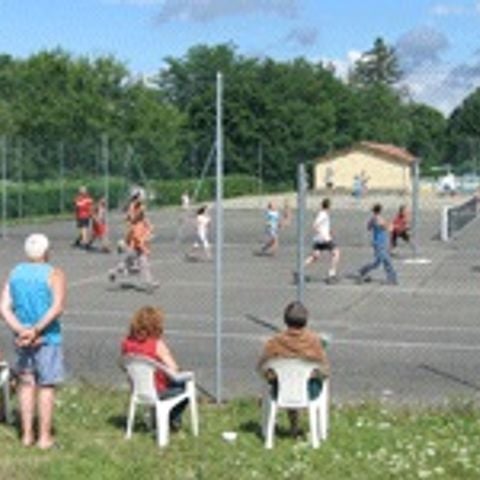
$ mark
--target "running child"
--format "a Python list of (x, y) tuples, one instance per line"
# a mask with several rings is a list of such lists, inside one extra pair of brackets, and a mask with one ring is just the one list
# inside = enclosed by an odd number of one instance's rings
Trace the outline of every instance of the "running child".
[(367, 275), (382, 264), (387, 276), (387, 284), (394, 285), (398, 284), (397, 275), (391, 260), (388, 249), (388, 233), (390, 228), (388, 224), (381, 214), (382, 210), (382, 205), (378, 203), (373, 206), (372, 211), (372, 216), (367, 225), (368, 230), (372, 233), (372, 244), (374, 256), (373, 262), (365, 265), (359, 271), (359, 282), (362, 283), (372, 279)]
[(198, 251), (201, 247), (203, 250), (203, 254), (206, 260), (211, 260), (211, 247), (208, 238), (208, 233), (209, 227), (211, 223), (211, 218), (208, 212), (207, 206), (202, 206), (196, 210), (196, 216), (195, 220), (196, 230), (196, 239), (193, 245), (192, 249), (187, 255), (187, 257), (192, 258), (199, 258)]
[(101, 251), (106, 253), (110, 253), (110, 248), (108, 236), (107, 217), (107, 208), (106, 201), (105, 197), (101, 197), (95, 205), (93, 210), (92, 221), (92, 227), (91, 238), (88, 245), (88, 248), (92, 248), (94, 243), (98, 240), (101, 244)]
[(269, 202), (265, 215), (266, 227), (266, 240), (265, 244), (261, 247), (260, 254), (265, 255), (275, 255), (278, 249), (279, 242), (279, 238), (280, 217), (280, 213), (273, 202)]
[(158, 286), (158, 282), (154, 281), (151, 271), (149, 259), (150, 251), (150, 242), (153, 232), (153, 228), (146, 216), (144, 211), (140, 211), (132, 221), (126, 240), (126, 254), (124, 259), (113, 269), (109, 273), (109, 277), (112, 282), (115, 282), (118, 275), (130, 275), (140, 273), (142, 279), (148, 287), (154, 287)]
[(314, 234), (313, 239), (312, 252), (305, 261), (305, 266), (307, 267), (321, 258), (322, 252), (329, 252), (331, 257), (330, 266), (328, 272), (327, 283), (333, 283), (338, 280), (337, 273), (337, 268), (340, 257), (340, 251), (333, 239), (331, 231), (330, 212), (330, 208), (331, 204), (330, 199), (326, 198), (322, 201), (320, 209), (314, 220), (313, 227)]
[(397, 242), (398, 238), (401, 238), (407, 243), (411, 246), (410, 240), (409, 227), (409, 221), (405, 205), (401, 205), (396, 215), (393, 220), (392, 225), (392, 229), (390, 237), (390, 249), (392, 253), (397, 246)]

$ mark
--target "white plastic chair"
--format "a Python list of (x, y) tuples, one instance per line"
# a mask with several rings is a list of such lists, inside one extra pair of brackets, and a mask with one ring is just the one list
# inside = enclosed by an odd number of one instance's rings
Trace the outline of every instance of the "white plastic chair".
[(308, 409), (311, 443), (313, 448), (319, 448), (321, 440), (326, 440), (328, 432), (329, 410), (329, 379), (324, 377), (320, 395), (314, 400), (309, 400), (308, 389), (308, 382), (314, 372), (320, 368), (318, 363), (295, 358), (279, 358), (270, 360), (261, 366), (261, 371), (264, 376), (268, 371), (272, 371), (278, 381), (278, 391), (277, 398), (273, 398), (271, 394), (271, 386), (265, 381), (265, 389), (263, 397), (263, 408), (262, 431), (265, 441), (265, 448), (269, 449), (273, 448), (276, 416), (279, 408), (290, 409)]
[[(170, 411), (178, 404), (184, 400), (188, 400), (190, 408), (191, 427), (194, 436), (198, 436), (198, 411), (195, 387), (194, 372), (182, 372), (174, 373), (162, 364), (146, 357), (133, 355), (123, 357), (123, 364), (132, 383), (132, 391), (129, 406), (126, 433), (126, 438), (131, 439), (137, 405), (147, 405), (155, 407), (157, 443), (161, 448), (169, 443), (170, 422), (169, 424)], [(155, 374), (156, 370), (162, 370), (168, 378), (175, 382), (184, 384), (185, 388), (183, 392), (168, 398), (159, 398), (155, 385)]]
[(0, 364), (0, 387), (2, 391), (2, 404), (4, 413), (4, 417), (7, 423), (11, 423), (11, 413), (10, 390), (10, 371), (9, 367), (7, 363), (2, 361)]

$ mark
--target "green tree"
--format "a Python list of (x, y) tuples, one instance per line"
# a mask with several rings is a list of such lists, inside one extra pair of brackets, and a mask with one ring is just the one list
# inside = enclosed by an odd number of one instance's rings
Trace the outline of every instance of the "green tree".
[(377, 38), (374, 43), (373, 48), (362, 54), (360, 58), (356, 61), (351, 77), (351, 82), (354, 86), (361, 87), (367, 87), (373, 85), (382, 85), (391, 86), (397, 83), (401, 78), (402, 74), (398, 64), (398, 60), (394, 48), (387, 45), (382, 38)]

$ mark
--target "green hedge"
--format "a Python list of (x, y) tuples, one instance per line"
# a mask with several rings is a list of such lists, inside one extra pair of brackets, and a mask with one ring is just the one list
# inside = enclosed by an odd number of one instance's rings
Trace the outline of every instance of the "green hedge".
[[(51, 181), (40, 183), (28, 183), (20, 185), (11, 183), (7, 185), (7, 218), (14, 219), (25, 217), (33, 217), (71, 212), (73, 208), (73, 200), (80, 186), (85, 184), (93, 196), (98, 199), (104, 193), (105, 185), (104, 178), (79, 178), (73, 181), (66, 181), (62, 184), (57, 181)], [(182, 193), (186, 191), (192, 196), (200, 184), (196, 201), (200, 202), (213, 200), (215, 196), (215, 178), (208, 177), (199, 184), (198, 179), (167, 180), (169, 181), (153, 180), (148, 182), (147, 189), (151, 197), (151, 203), (158, 206), (179, 205)], [(224, 178), (224, 198), (230, 198), (243, 195), (257, 194), (259, 189), (258, 180), (254, 177), (246, 175), (232, 175)], [(124, 178), (112, 177), (109, 181), (109, 201), (111, 208), (116, 208), (124, 203), (128, 193), (129, 186)], [(269, 192), (287, 190), (286, 184), (270, 185), (263, 184), (263, 192)]]

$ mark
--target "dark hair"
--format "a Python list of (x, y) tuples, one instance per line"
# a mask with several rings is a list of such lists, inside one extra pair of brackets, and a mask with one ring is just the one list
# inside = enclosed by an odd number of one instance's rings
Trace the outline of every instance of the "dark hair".
[(305, 327), (307, 323), (308, 317), (308, 311), (302, 303), (298, 301), (294, 301), (287, 305), (284, 311), (284, 322), (288, 327), (300, 329)]
[(331, 204), (330, 199), (328, 198), (324, 198), (321, 204), (321, 205), (323, 209), (329, 209)]
[(196, 212), (197, 215), (201, 215), (205, 213), (207, 209), (207, 207), (206, 206), (202, 206), (198, 208)]
[(376, 204), (375, 203), (372, 209), (372, 211), (374, 214), (378, 214), (381, 213), (382, 209), (382, 205), (379, 203)]

